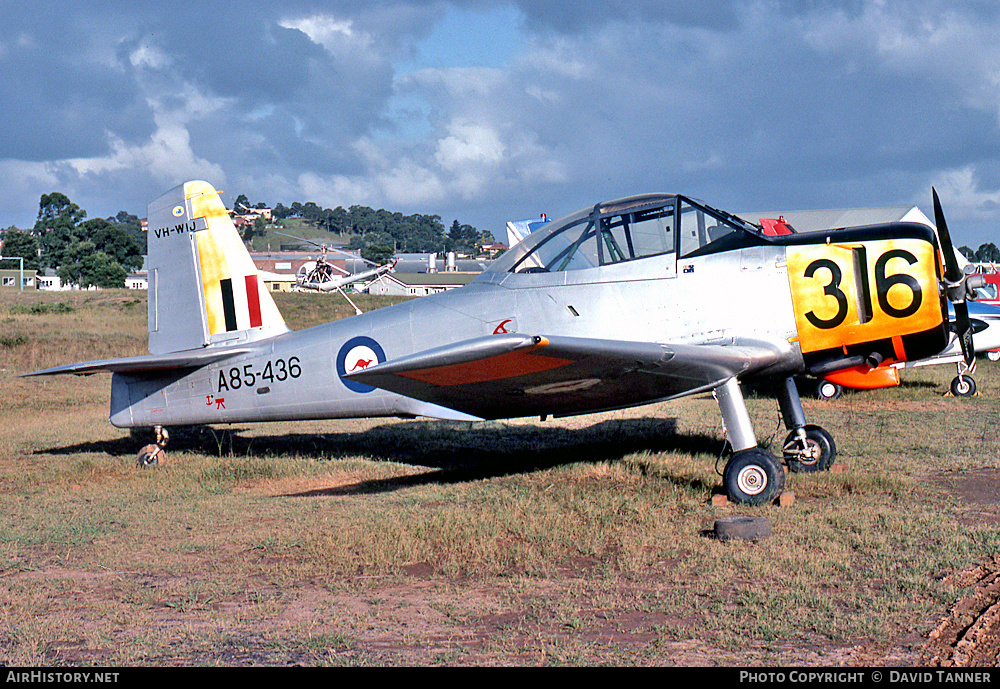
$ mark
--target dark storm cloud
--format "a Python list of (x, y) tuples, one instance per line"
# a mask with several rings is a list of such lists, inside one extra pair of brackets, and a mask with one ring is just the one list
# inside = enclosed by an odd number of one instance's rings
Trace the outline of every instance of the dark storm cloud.
[[(385, 48), (408, 27), (397, 22), (394, 34), (375, 35), (382, 59), (355, 61), (349, 49), (337, 60), (300, 30), (281, 26), (280, 21), (328, 10), (384, 30), (388, 8), (359, 13), (354, 2), (249, 3), (233, 13), (195, 2), (166, 2), (149, 6), (101, 3), (69, 8), (57, 3), (30, 3), (31, 12), (12, 5), (6, 18), (11, 29), (0, 45), (0, 67), (5, 75), (0, 89), (5, 105), (0, 114), (5, 131), (19, 133), (0, 142), (1, 157), (29, 160), (92, 156), (108, 148), (108, 132), (129, 143), (150, 136), (153, 118), (131, 60), (138, 50), (155, 50), (163, 62), (152, 68), (146, 65), (148, 83), (155, 87), (151, 96), (168, 106), (186, 83), (200, 90), (203, 96), (233, 100), (233, 109), (245, 112), (264, 106), (285, 107), (299, 122), (301, 136), (330, 139), (333, 146), (367, 129), (377, 117), (390, 91), (392, 51)], [(430, 20), (414, 21), (418, 31)]]
[[(985, 0), (955, 4), (937, 0), (711, 0), (701, 3), (651, 2), (557, 3), (523, 0), (514, 5), (486, 0), (379, 3), (303, 0), (281, 3), (248, 2), (236, 9), (193, 2), (113, 4), (100, 1), (67, 9), (62, 3), (8, 3), (8, 32), (1, 39), (0, 169), (15, 181), (0, 197), (3, 206), (58, 188), (82, 205), (104, 193), (146, 200), (188, 177), (199, 176), (273, 203), (312, 200), (325, 205), (358, 203), (408, 212), (433, 212), (498, 231), (507, 219), (565, 212), (609, 196), (664, 190), (689, 193), (728, 207), (807, 207), (923, 203), (932, 183), (948, 190), (957, 223), (1000, 221), (1000, 94), (999, 7)], [(494, 49), (484, 64), (448, 62), (458, 51), (425, 42), (441, 18), (464, 12), (505, 22), (459, 38)]]
[[(552, 7), (538, 3), (522, 3), (533, 40), (523, 59), (491, 94), (506, 110), (494, 114), (496, 125), (533, 134), (537, 155), (563, 174), (534, 187), (494, 184), (490, 194), (508, 193), (508, 215), (530, 216), (541, 204), (550, 213), (564, 212), (608, 196), (663, 189), (691, 193), (731, 207), (758, 207), (762, 201), (784, 208), (926, 203), (931, 183), (950, 185), (958, 222), (974, 208), (993, 207), (998, 192), (994, 174), (999, 138), (995, 33), (998, 11), (990, 4), (974, 4), (955, 9), (940, 2), (817, 2), (757, 2), (709, 4), (699, 17), (674, 16), (655, 21), (646, 6)], [(444, 89), (434, 100), (447, 104), (441, 110), (489, 120), (479, 109), (448, 102)]]
[(107, 148), (107, 132), (115, 131), (132, 140), (146, 138), (152, 130), (152, 119), (135, 84), (130, 65), (114, 54), (114, 45), (90, 58), (90, 38), (83, 28), (66, 22), (54, 21), (47, 27), (28, 27), (10, 32), (0, 43), (0, 102), (0, 128), (5, 134), (0, 140), (0, 157), (36, 161), (95, 155)]

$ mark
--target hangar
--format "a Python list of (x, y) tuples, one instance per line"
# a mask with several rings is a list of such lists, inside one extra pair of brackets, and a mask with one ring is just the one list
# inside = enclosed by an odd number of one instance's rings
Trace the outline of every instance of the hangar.
[(933, 222), (916, 206), (893, 206), (865, 208), (797, 211), (774, 211), (742, 212), (737, 214), (743, 219), (756, 224), (763, 218), (782, 218), (798, 232), (805, 232), (882, 223), (899, 222), (914, 222), (921, 223), (934, 227)]

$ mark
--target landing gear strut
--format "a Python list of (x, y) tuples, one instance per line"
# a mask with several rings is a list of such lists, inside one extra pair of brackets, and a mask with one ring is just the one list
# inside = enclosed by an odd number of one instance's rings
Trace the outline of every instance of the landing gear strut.
[[(785, 472), (778, 460), (765, 450), (757, 446), (753, 429), (737, 378), (732, 378), (714, 390), (724, 419), (728, 439), (734, 451), (723, 472), (723, 480), (729, 499), (737, 503), (755, 505), (771, 502), (781, 494), (785, 483)], [(777, 395), (784, 423), (789, 432), (783, 446), (783, 458), (789, 469), (796, 472), (812, 472), (830, 469), (836, 457), (836, 448), (833, 438), (825, 429), (805, 422), (805, 418), (795, 381), (791, 376), (783, 380)]]
[(723, 480), (729, 499), (736, 503), (754, 505), (764, 504), (772, 501), (780, 495), (784, 487), (785, 473), (778, 461), (767, 451), (758, 447), (752, 426), (738, 382), (734, 377), (715, 390), (726, 428), (728, 439), (734, 450), (723, 472)]
[(778, 399), (784, 423), (789, 432), (783, 445), (783, 457), (789, 469), (794, 472), (811, 472), (828, 470), (836, 459), (836, 447), (832, 436), (822, 427), (811, 424), (806, 424), (801, 402), (794, 379), (790, 377), (784, 380), (782, 385), (778, 390)]
[(156, 443), (147, 445), (140, 450), (137, 456), (137, 466), (140, 468), (148, 468), (152, 466), (157, 466), (165, 461), (165, 453), (164, 448), (169, 440), (169, 434), (165, 428), (161, 426), (155, 426)]

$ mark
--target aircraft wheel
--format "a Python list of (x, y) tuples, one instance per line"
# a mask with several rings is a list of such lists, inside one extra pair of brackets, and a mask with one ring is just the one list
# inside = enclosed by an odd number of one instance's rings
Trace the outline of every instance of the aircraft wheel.
[(993, 362), (1000, 361), (1000, 350), (992, 350), (987, 353), (988, 359)]
[(975, 381), (971, 376), (965, 375), (959, 375), (954, 378), (950, 387), (952, 394), (957, 397), (962, 397), (973, 396), (976, 392), (976, 385)]
[(843, 392), (843, 387), (840, 385), (824, 379), (820, 379), (817, 384), (816, 394), (819, 399), (829, 400), (841, 398)]
[(784, 470), (771, 454), (760, 448), (751, 448), (734, 453), (728, 462), (723, 473), (723, 480), (729, 499), (734, 503), (754, 505), (764, 504), (772, 501), (783, 491), (785, 480)]
[(836, 456), (836, 446), (833, 438), (826, 430), (819, 426), (809, 424), (804, 427), (805, 434), (804, 445), (794, 430), (786, 438), (783, 448), (783, 457), (789, 469), (794, 472), (814, 472), (828, 470), (835, 460)]
[(155, 444), (151, 444), (142, 448), (137, 455), (137, 467), (142, 468), (147, 468), (159, 465), (165, 458), (165, 453), (162, 448)]

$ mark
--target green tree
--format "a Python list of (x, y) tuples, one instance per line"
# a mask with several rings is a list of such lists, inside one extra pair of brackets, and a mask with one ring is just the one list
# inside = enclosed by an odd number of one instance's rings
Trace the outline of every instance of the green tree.
[(292, 215), (292, 210), (286, 207), (281, 203), (277, 203), (272, 212), (272, 217), (278, 220), (282, 220), (286, 219)]
[(482, 235), (477, 229), (467, 224), (461, 224), (455, 219), (449, 231), (446, 244), (448, 251), (453, 251), (470, 255), (478, 255), (482, 242)]
[(92, 285), (101, 288), (124, 288), (127, 272), (119, 263), (102, 251), (96, 251), (87, 255), (82, 261), (81, 282), (81, 287), (85, 288)]
[(3, 236), (3, 245), (0, 253), (5, 257), (20, 257), (24, 259), (24, 267), (28, 269), (37, 270), (39, 266), (38, 249), (38, 239), (28, 232), (22, 231), (15, 228), (8, 228)]
[(130, 214), (123, 210), (119, 212), (114, 218), (108, 218), (109, 222), (118, 225), (127, 230), (127, 231), (141, 248), (141, 254), (146, 254), (147, 248), (147, 233), (142, 230), (141, 221), (136, 215)]
[(39, 264), (40, 268), (56, 268), (64, 262), (67, 248), (80, 240), (77, 225), (86, 219), (86, 212), (70, 201), (68, 197), (58, 191), (40, 196), (39, 210), (33, 233), (38, 239), (41, 250)]
[(266, 231), (267, 223), (263, 215), (258, 215), (255, 220), (253, 226), (253, 230), (254, 236), (258, 236), (262, 237), (266, 235)]
[(34, 230), (38, 232), (67, 224), (74, 226), (86, 218), (86, 212), (70, 201), (68, 197), (60, 192), (54, 192), (50, 194), (44, 194), (40, 197), (39, 210)]
[(370, 261), (379, 265), (384, 265), (393, 254), (394, 250), (391, 244), (369, 244), (362, 249), (361, 256)]
[(980, 262), (1000, 262), (1000, 250), (994, 243), (987, 243), (980, 246), (975, 253), (976, 260)]
[(57, 275), (64, 284), (73, 284), (84, 288), (83, 281), (83, 262), (88, 256), (96, 251), (96, 247), (92, 242), (74, 241), (67, 244), (62, 250), (62, 260), (55, 268)]
[(57, 269), (56, 273), (64, 283), (77, 285), (82, 289), (94, 286), (101, 288), (123, 288), (128, 273), (125, 268), (105, 252), (97, 249), (92, 241), (81, 241), (72, 244), (66, 248), (65, 254), (67, 258), (66, 262)]
[(140, 269), (143, 261), (142, 256), (144, 248), (128, 229), (125, 225), (111, 222), (102, 218), (96, 218), (85, 221), (78, 226), (78, 233), (82, 239), (93, 243), (96, 251), (101, 251), (127, 271), (132, 271)]

